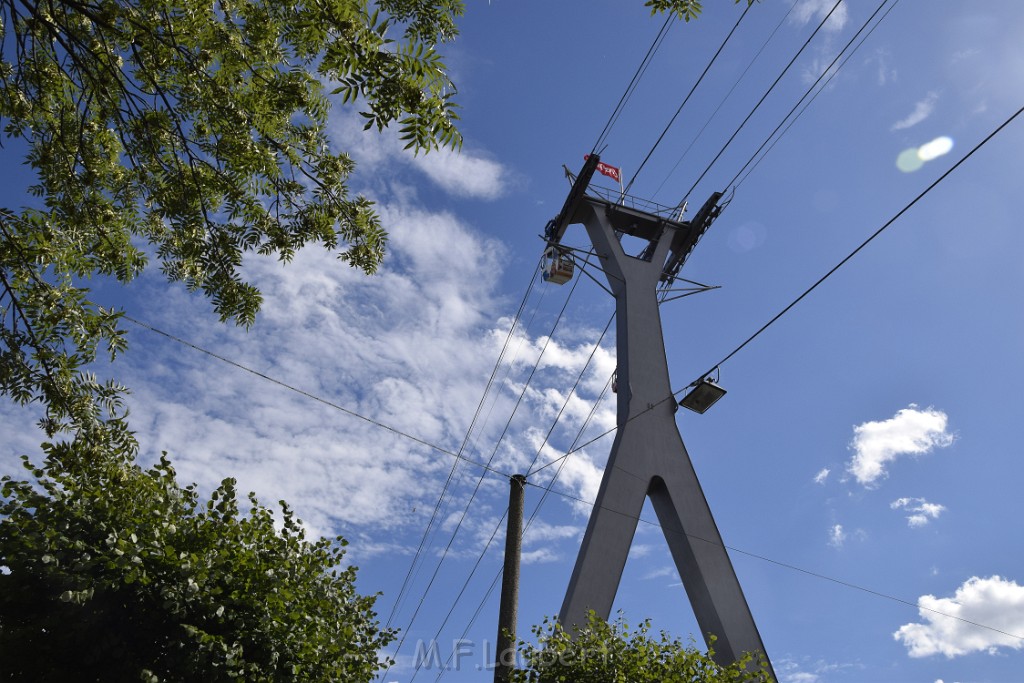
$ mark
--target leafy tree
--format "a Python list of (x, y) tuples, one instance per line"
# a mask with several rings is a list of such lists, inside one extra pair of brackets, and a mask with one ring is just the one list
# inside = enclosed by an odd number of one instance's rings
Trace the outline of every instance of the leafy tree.
[[(703, 0), (646, 0), (645, 6), (652, 8), (652, 14), (667, 12), (674, 14), (678, 17), (683, 19), (687, 22), (699, 16), (703, 9)], [(746, 0), (749, 5), (753, 5), (757, 0)], [(734, 0), (737, 5), (742, 0)]]
[(372, 273), (382, 259), (387, 237), (368, 199), (349, 195), (347, 182), (355, 166), (347, 155), (332, 149), (326, 131), (332, 99), (359, 108), (368, 130), (397, 123), (406, 145), (418, 151), (460, 144), (450, 81), (434, 44), (454, 38), (462, 0), (1, 0), (0, 5), (0, 114), (7, 157), (21, 149), (34, 177), (32, 207), (0, 207), (0, 392), (23, 404), (36, 399), (47, 407), (46, 430), (88, 427), (113, 408), (121, 388), (80, 373), (101, 349), (113, 356), (126, 346), (116, 312), (92, 302), (81, 281), (96, 275), (127, 283), (141, 273), (152, 253), (168, 278), (205, 293), (222, 319), (251, 325), (261, 302), (259, 292), (238, 274), (245, 253), (290, 257), (302, 246), (318, 242), (350, 265)]
[(26, 462), (32, 483), (3, 478), (0, 515), (0, 679), (32, 681), (80, 680), (85, 681), (370, 681), (381, 667), (377, 652), (393, 638), (393, 632), (379, 629), (373, 610), (374, 597), (360, 597), (354, 590), (355, 567), (343, 568), (344, 540), (306, 542), (300, 525), (283, 501), (283, 527), (277, 531), (272, 513), (250, 494), (251, 512), (241, 512), (233, 480), (228, 479), (203, 503), (194, 486), (180, 488), (166, 458), (149, 471), (140, 470), (129, 454), (104, 452), (79, 443), (47, 446), (45, 465), (37, 468)]
[(22, 680), (370, 680), (379, 668), (378, 652), (393, 636), (377, 627), (370, 599), (354, 593), (354, 568), (342, 568), (342, 540), (309, 542), (286, 506), (282, 531), (275, 530), (271, 512), (251, 498), (252, 511), (243, 515), (230, 478), (203, 505), (194, 487), (180, 488), (166, 458), (148, 472), (134, 464), (135, 442), (123, 418), (122, 388), (82, 370), (103, 351), (112, 357), (126, 347), (118, 313), (91, 302), (84, 280), (97, 276), (128, 284), (155, 258), (168, 278), (205, 293), (223, 320), (252, 324), (261, 295), (238, 274), (245, 253), (289, 259), (302, 246), (318, 242), (352, 266), (372, 273), (382, 257), (387, 238), (368, 200), (348, 194), (352, 159), (332, 147), (326, 133), (331, 99), (359, 109), (369, 130), (397, 123), (401, 136), (416, 152), (460, 144), (450, 82), (434, 45), (454, 37), (462, 0), (62, 0), (0, 0), (0, 118), (7, 164), (23, 159), (34, 178), (26, 206), (0, 207), (0, 392), (21, 403), (42, 402), (46, 433), (73, 432), (71, 443), (46, 444), (42, 467), (28, 463), (29, 481), (3, 480), (0, 517), (0, 676)]
[(569, 634), (557, 621), (547, 619), (532, 630), (539, 643), (519, 642), (519, 657), (525, 666), (512, 671), (510, 680), (515, 683), (726, 683), (757, 681), (767, 683), (773, 679), (750, 653), (734, 664), (723, 666), (713, 662), (713, 648), (705, 655), (691, 643), (687, 645), (663, 632), (656, 638), (650, 634), (650, 621), (645, 621), (633, 632), (621, 616), (610, 624), (591, 611), (588, 615), (588, 625)]

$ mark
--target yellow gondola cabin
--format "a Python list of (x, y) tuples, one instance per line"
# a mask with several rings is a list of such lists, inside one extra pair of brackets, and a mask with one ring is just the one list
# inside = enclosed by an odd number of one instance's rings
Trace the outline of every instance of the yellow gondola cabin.
[(545, 250), (543, 264), (543, 280), (557, 284), (562, 284), (568, 281), (572, 278), (574, 271), (574, 262), (568, 250), (555, 245), (551, 245)]

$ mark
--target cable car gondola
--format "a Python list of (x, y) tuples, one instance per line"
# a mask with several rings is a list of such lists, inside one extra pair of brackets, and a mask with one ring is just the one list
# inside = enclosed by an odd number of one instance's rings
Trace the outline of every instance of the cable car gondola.
[(562, 247), (555, 245), (551, 245), (545, 250), (543, 262), (543, 277), (544, 281), (559, 284), (563, 284), (572, 278), (574, 271), (574, 262), (568, 250)]

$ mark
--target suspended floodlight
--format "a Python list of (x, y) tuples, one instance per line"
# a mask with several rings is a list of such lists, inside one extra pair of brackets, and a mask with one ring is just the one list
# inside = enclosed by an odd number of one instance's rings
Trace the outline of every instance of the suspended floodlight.
[(702, 414), (706, 412), (709, 408), (726, 394), (726, 390), (719, 386), (716, 380), (706, 376), (694, 384), (692, 389), (678, 404), (692, 411)]

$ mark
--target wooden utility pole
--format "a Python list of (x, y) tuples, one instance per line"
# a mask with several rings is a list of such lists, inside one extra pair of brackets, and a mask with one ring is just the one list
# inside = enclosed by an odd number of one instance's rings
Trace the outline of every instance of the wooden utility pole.
[(510, 477), (510, 492), (502, 586), (499, 614), (494, 683), (507, 683), (515, 663), (516, 645), (516, 634), (522, 531), (522, 524), (526, 478), (523, 474)]

